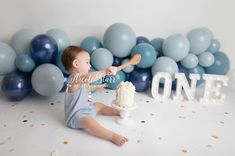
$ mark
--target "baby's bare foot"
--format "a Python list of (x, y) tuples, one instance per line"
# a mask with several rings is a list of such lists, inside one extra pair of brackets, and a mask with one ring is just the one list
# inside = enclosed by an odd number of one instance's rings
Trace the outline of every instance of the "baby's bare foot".
[(111, 141), (116, 144), (116, 145), (121, 146), (126, 142), (128, 142), (128, 139), (125, 137), (115, 133), (114, 132), (111, 140)]

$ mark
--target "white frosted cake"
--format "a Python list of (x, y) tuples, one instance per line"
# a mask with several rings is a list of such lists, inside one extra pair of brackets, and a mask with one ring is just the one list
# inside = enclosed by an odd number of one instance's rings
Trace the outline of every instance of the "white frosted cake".
[(116, 96), (115, 105), (119, 106), (117, 107), (125, 108), (129, 108), (134, 106), (135, 105), (134, 103), (135, 87), (131, 82), (125, 81), (127, 82), (121, 82), (118, 86), (116, 90)]

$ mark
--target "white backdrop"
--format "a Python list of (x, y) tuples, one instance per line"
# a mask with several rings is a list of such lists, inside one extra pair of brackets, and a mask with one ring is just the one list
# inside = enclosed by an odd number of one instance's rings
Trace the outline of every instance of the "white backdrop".
[[(123, 22), (128, 24), (133, 28), (137, 35), (143, 35), (151, 39), (155, 37), (161, 37), (165, 38), (172, 33), (179, 33), (186, 34), (190, 29), (201, 26), (207, 27), (213, 31), (215, 37), (221, 42), (221, 50), (225, 52), (230, 57), (232, 68), (235, 67), (235, 56), (234, 52), (235, 46), (234, 41), (235, 29), (235, 21), (233, 17), (235, 13), (234, 5), (235, 3), (233, 0), (140, 0), (96, 0), (27, 0), (0, 0), (0, 41), (10, 42), (9, 41), (14, 32), (22, 28), (29, 28), (37, 30), (40, 34), (46, 32), (48, 29), (57, 27), (66, 31), (71, 38), (73, 44), (79, 44), (83, 38), (89, 35), (94, 35), (100, 38), (102, 38), (105, 29), (110, 25), (116, 22)], [(234, 70), (231, 69), (229, 75), (234, 78)]]

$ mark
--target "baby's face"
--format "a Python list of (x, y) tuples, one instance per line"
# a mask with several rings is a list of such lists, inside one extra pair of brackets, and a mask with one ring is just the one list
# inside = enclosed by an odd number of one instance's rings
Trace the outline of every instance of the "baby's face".
[(86, 74), (89, 72), (91, 66), (90, 63), (90, 56), (88, 52), (83, 52), (79, 53), (77, 57), (74, 61), (75, 61), (75, 63), (74, 67), (79, 73)]

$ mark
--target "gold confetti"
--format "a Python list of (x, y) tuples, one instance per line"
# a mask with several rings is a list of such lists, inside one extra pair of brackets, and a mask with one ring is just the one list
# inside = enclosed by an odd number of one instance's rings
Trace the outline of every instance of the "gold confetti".
[(222, 124), (224, 124), (224, 122), (222, 121), (219, 122)]
[(7, 137), (7, 140), (11, 140), (12, 138), (11, 137)]
[(32, 124), (28, 125), (31, 127), (34, 127), (34, 125)]
[(147, 121), (142, 120), (141, 123), (145, 123)]
[(50, 102), (50, 105), (54, 105), (53, 101), (51, 104)]
[(226, 113), (226, 115), (230, 113), (226, 112), (224, 112), (225, 115)]
[(6, 123), (5, 125), (4, 123), (3, 127), (7, 127)]
[(63, 144), (68, 144), (68, 141), (63, 141)]
[(162, 140), (162, 137), (158, 137), (158, 140)]
[(217, 139), (220, 138), (216, 135), (212, 135), (212, 137), (215, 139)]
[(23, 120), (23, 122), (27, 122), (29, 120)]
[(0, 142), (0, 145), (2, 145), (6, 143), (7, 142), (4, 141)]
[(155, 114), (154, 113), (150, 113), (150, 116), (154, 116)]
[(186, 116), (178, 116), (178, 118), (182, 119), (186, 119)]
[(15, 149), (10, 149), (9, 152), (13, 152), (14, 150)]
[(45, 126), (47, 124), (40, 124), (41, 126)]
[(193, 111), (191, 112), (195, 114), (197, 112)]
[(137, 140), (137, 143), (143, 143), (145, 141), (141, 140)]
[(31, 113), (31, 114), (35, 112), (33, 111), (28, 112)]
[(184, 108), (184, 105), (179, 106), (182, 108)]
[(187, 150), (185, 149), (180, 150), (183, 152), (181, 153), (187, 153)]
[(212, 148), (212, 145), (210, 144), (207, 145), (208, 148)]
[(23, 118), (26, 118), (28, 116), (24, 115), (23, 114)]

